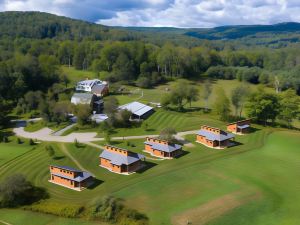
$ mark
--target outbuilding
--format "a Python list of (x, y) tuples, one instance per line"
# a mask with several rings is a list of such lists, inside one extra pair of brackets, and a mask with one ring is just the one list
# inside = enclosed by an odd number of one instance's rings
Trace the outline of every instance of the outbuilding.
[(212, 148), (218, 148), (220, 149), (228, 147), (231, 145), (231, 140), (233, 140), (235, 136), (233, 134), (229, 133), (226, 132), (218, 128), (208, 126), (204, 125), (205, 126), (202, 126), (200, 131), (197, 132), (197, 138), (196, 140), (197, 142), (205, 145)]
[(80, 191), (88, 187), (93, 184), (94, 180), (93, 176), (89, 173), (84, 171), (82, 171), (66, 166), (60, 166), (50, 165), (49, 170), (50, 168), (50, 177), (49, 182), (68, 188), (78, 191)]
[(122, 148), (117, 147), (108, 145), (105, 145), (104, 148), (103, 152), (100, 154), (99, 159), (100, 166), (109, 170), (110, 171), (115, 173), (128, 175), (133, 173), (137, 171), (143, 167), (144, 166), (143, 161), (145, 158), (145, 156), (141, 154), (135, 153)]
[(250, 129), (251, 121), (250, 119), (245, 119), (247, 120), (243, 120), (235, 122), (228, 124), (227, 125), (227, 130), (233, 133), (238, 134), (244, 134), (249, 133)]
[(157, 138), (153, 138), (147, 137), (145, 143), (144, 141), (145, 146), (145, 150), (144, 151), (151, 154), (153, 156), (154, 156), (165, 159), (170, 159), (174, 158), (178, 156), (182, 153), (182, 146), (177, 144), (170, 143), (169, 141), (163, 140)]
[(154, 111), (153, 107), (151, 107), (142, 103), (136, 101), (120, 106), (119, 105), (119, 110), (127, 110), (131, 112), (132, 112), (131, 120), (132, 118), (132, 120), (136, 119), (140, 120), (141, 119), (145, 119), (151, 115)]

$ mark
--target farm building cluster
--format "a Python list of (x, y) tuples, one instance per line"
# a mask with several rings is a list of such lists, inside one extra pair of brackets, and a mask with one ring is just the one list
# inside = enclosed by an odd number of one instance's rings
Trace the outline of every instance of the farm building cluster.
[(73, 95), (71, 99), (71, 103), (75, 105), (81, 104), (88, 105), (92, 108), (93, 114), (102, 114), (104, 106), (103, 97), (109, 94), (109, 86), (107, 82), (96, 79), (90, 80), (89, 79), (82, 81), (78, 82), (75, 88), (76, 92)]
[[(132, 174), (141, 170), (146, 166), (146, 159), (147, 157), (142, 154), (136, 153), (126, 149), (110, 145), (105, 145), (102, 150), (101, 154), (99, 156), (99, 166), (111, 172), (119, 174), (128, 175)], [(232, 146), (235, 136), (233, 133), (240, 135), (250, 133), (250, 120), (242, 120), (227, 125), (227, 132), (215, 127), (204, 125), (201, 128), (196, 134), (196, 142), (200, 143), (210, 148), (221, 149)], [(88, 187), (93, 184), (95, 178), (90, 173), (65, 166), (58, 166), (50, 165), (50, 178), (49, 182), (75, 190), (80, 191)], [(154, 157), (162, 159), (173, 159), (181, 156), (183, 153), (182, 145), (158, 138), (154, 137), (146, 137), (144, 144), (144, 152)], [(125, 105), (126, 108), (135, 112), (134, 109), (138, 109), (140, 105), (136, 103)]]
[[(80, 105), (78, 104), (86, 105), (92, 108), (92, 112), (91, 119), (97, 123), (99, 123), (109, 118), (103, 112), (104, 108), (104, 104), (103, 97), (109, 95), (109, 86), (107, 82), (96, 79), (90, 80), (89, 79), (82, 81), (78, 82), (75, 88), (76, 92), (72, 95), (71, 99), (71, 103), (75, 105)], [(132, 114), (130, 118), (132, 120), (140, 120), (145, 119), (154, 112), (154, 108), (144, 104), (136, 101), (123, 105), (118, 107), (119, 110), (129, 110)]]

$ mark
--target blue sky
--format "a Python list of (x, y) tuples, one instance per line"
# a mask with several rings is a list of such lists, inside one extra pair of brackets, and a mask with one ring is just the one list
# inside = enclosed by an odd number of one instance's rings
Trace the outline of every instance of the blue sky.
[(282, 22), (289, 22), (291, 21), (300, 22), (300, 0), (0, 0), (0, 11), (40, 11), (52, 13), (112, 26), (150, 26), (196, 27), (212, 27), (226, 25), (265, 24), (272, 24)]

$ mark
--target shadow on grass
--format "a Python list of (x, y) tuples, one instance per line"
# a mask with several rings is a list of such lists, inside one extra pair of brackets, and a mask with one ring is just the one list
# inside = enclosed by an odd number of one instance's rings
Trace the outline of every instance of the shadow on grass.
[(243, 143), (233, 140), (231, 141), (230, 142), (230, 146), (229, 144), (228, 148), (236, 147), (244, 144), (241, 144)]
[(77, 149), (81, 149), (86, 147), (86, 145), (84, 144), (79, 143), (75, 144), (75, 146)]
[(52, 158), (55, 160), (60, 160), (65, 158), (65, 156), (56, 156)]
[(144, 161), (144, 167), (137, 171), (137, 173), (141, 174), (157, 165), (157, 164), (152, 162), (146, 161)]
[(105, 181), (100, 180), (96, 178), (94, 178), (93, 184), (86, 188), (92, 190), (96, 188), (98, 186), (104, 182)]
[(253, 127), (250, 127), (249, 130), (248, 134), (249, 133), (253, 133), (261, 130), (261, 129)]
[(178, 155), (175, 157), (174, 158), (174, 159), (178, 159), (185, 156), (185, 155), (190, 154), (190, 152), (185, 150), (182, 150), (182, 153)]
[(152, 132), (156, 131), (156, 129), (150, 128), (145, 130), (147, 132)]

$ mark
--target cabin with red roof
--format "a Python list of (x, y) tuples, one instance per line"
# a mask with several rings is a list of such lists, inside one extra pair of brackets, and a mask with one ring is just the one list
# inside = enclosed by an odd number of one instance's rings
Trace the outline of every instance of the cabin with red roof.
[(245, 120), (243, 120), (235, 122), (228, 124), (227, 125), (227, 130), (233, 133), (238, 134), (244, 134), (249, 133), (250, 130), (251, 120), (249, 119)]
[(146, 158), (143, 155), (129, 151), (128, 150), (113, 146), (107, 145), (105, 145), (104, 148), (103, 152), (100, 154), (99, 158), (100, 166), (107, 169), (112, 172), (114, 172), (120, 174), (124, 174), (128, 175), (133, 173), (137, 171), (143, 167), (144, 166), (143, 161)]
[(93, 184), (94, 180), (93, 176), (90, 173), (83, 171), (78, 170), (70, 167), (64, 166), (59, 166), (51, 165), (49, 166), (50, 172), (50, 178), (49, 182), (68, 188), (78, 191), (80, 191), (88, 187)]
[(205, 126), (202, 126), (200, 131), (197, 132), (197, 138), (196, 140), (197, 142), (212, 148), (216, 148), (220, 149), (225, 148), (230, 146), (231, 144), (230, 140), (234, 139), (234, 135), (230, 133), (228, 133), (218, 128), (208, 126), (204, 125)]
[(157, 138), (153, 138), (147, 137), (145, 143), (144, 141), (145, 146), (145, 150), (144, 151), (154, 156), (161, 158), (167, 159), (171, 159), (178, 156), (182, 153), (182, 146), (177, 144), (173, 144), (165, 140), (162, 140)]

